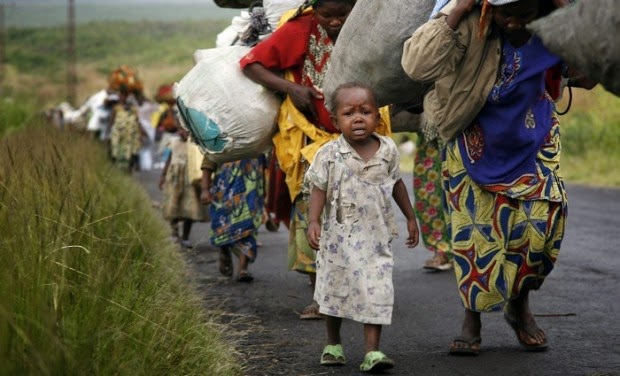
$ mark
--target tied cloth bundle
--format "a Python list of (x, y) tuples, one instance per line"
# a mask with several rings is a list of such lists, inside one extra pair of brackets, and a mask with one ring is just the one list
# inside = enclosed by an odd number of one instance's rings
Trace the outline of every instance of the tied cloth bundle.
[(109, 90), (114, 91), (120, 92), (141, 93), (143, 89), (143, 85), (142, 81), (138, 77), (137, 72), (132, 68), (126, 65), (122, 65), (112, 71), (108, 79)]
[(272, 32), (271, 26), (269, 24), (264, 8), (260, 6), (254, 5), (249, 8), (249, 12), (250, 18), (248, 27), (240, 38), (242, 45), (248, 46), (252, 46), (256, 44), (259, 40), (261, 36), (268, 34)]

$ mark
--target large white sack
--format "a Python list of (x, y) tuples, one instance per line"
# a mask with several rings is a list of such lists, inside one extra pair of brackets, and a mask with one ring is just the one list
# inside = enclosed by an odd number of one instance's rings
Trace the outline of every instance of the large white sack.
[(276, 129), (276, 118), (280, 105), (279, 99), (271, 92), (243, 75), (239, 65), (239, 59), (251, 49), (245, 46), (231, 46), (206, 50), (202, 50), (201, 59), (179, 82), (173, 86), (183, 126), (190, 132), (191, 138), (213, 162), (222, 163), (257, 156), (271, 147), (271, 139)]
[(620, 32), (620, 0), (589, 0), (581, 1), (570, 6), (558, 9), (549, 15), (530, 24), (528, 28), (542, 39), (544, 45), (552, 52), (561, 57), (569, 64), (584, 72), (589, 77), (598, 81), (607, 89), (620, 97), (620, 43), (618, 39)]
[(267, 18), (272, 31), (276, 29), (280, 20), (281, 16), (287, 11), (298, 8), (303, 4), (304, 0), (263, 0), (263, 6), (265, 10), (265, 14)]
[(236, 16), (231, 19), (231, 24), (218, 34), (216, 38), (216, 47), (225, 47), (237, 44), (239, 44), (240, 39), (245, 31), (250, 27), (250, 14), (246, 11), (241, 11), (240, 16)]
[(434, 6), (436, 0), (414, 0), (410, 1), (394, 0), (358, 0), (343, 27), (335, 44), (323, 85), (323, 89), (328, 101), (335, 88), (342, 83), (353, 81), (363, 82), (375, 89), (379, 106), (397, 103), (421, 103), (428, 86), (422, 85), (411, 80), (402, 69), (401, 62), (403, 44), (417, 28), (427, 21)]

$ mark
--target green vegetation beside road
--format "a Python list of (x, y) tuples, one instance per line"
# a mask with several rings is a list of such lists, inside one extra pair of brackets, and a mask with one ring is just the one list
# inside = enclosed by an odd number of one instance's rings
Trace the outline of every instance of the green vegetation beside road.
[(181, 255), (168, 240), (168, 228), (159, 214), (152, 209), (150, 199), (131, 177), (111, 166), (102, 145), (74, 132), (62, 132), (27, 121), (26, 126), (0, 137), (0, 250), (0, 351), (2, 355), (0, 375), (239, 375), (243, 372), (235, 355), (230, 336), (216, 321), (218, 312), (205, 313), (204, 302), (189, 285)]

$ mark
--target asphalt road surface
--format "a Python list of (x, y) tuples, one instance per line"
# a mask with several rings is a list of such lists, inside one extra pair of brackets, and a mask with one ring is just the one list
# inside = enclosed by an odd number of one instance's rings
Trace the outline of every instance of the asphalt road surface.
[[(478, 357), (456, 357), (448, 355), (448, 345), (459, 332), (463, 312), (452, 271), (436, 273), (425, 272), (421, 267), (430, 254), (421, 245), (410, 251), (404, 244), (404, 217), (398, 212), (401, 237), (394, 241), (395, 265), (394, 277), (395, 299), (392, 325), (383, 328), (381, 347), (396, 363), (395, 368), (384, 373), (390, 375), (566, 375), (602, 376), (620, 375), (620, 255), (617, 248), (620, 244), (620, 190), (592, 188), (568, 185), (569, 211), (566, 234), (556, 266), (540, 291), (531, 294), (531, 305), (540, 326), (546, 330), (550, 343), (550, 349), (543, 353), (526, 353), (519, 345), (513, 332), (504, 321), (501, 313), (483, 314), (482, 351)], [(286, 269), (288, 232), (283, 226), (275, 234), (260, 228), (258, 259), (249, 267), (256, 280), (249, 284), (222, 277), (217, 270), (217, 249), (208, 243), (208, 223), (199, 223), (194, 228), (190, 239), (197, 244), (193, 249), (184, 251), (192, 277), (201, 293), (206, 299), (205, 308), (210, 309), (216, 303), (228, 313), (222, 317), (242, 334), (238, 339), (238, 349), (246, 363), (246, 375), (360, 375), (359, 367), (364, 355), (362, 324), (345, 320), (342, 329), (343, 346), (348, 359), (347, 365), (335, 369), (319, 365), (319, 357), (325, 342), (324, 320), (304, 321), (298, 319), (298, 313), (312, 298), (307, 276)], [(162, 199), (156, 186), (159, 171), (139, 172), (136, 176), (156, 202)], [(411, 174), (402, 176), (411, 193)]]

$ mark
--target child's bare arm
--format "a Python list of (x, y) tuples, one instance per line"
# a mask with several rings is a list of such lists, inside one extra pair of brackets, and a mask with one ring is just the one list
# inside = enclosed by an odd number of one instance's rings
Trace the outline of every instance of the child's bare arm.
[(326, 191), (322, 190), (315, 186), (314, 186), (311, 192), (309, 203), (308, 218), (308, 225), (307, 236), (309, 244), (313, 249), (319, 249), (319, 245), (321, 230), (319, 219), (324, 207), (326, 199)]
[(407, 223), (408, 237), (405, 244), (410, 248), (415, 247), (419, 241), (419, 231), (411, 203), (405, 185), (400, 178), (396, 183), (393, 189), (393, 197), (406, 219)]

